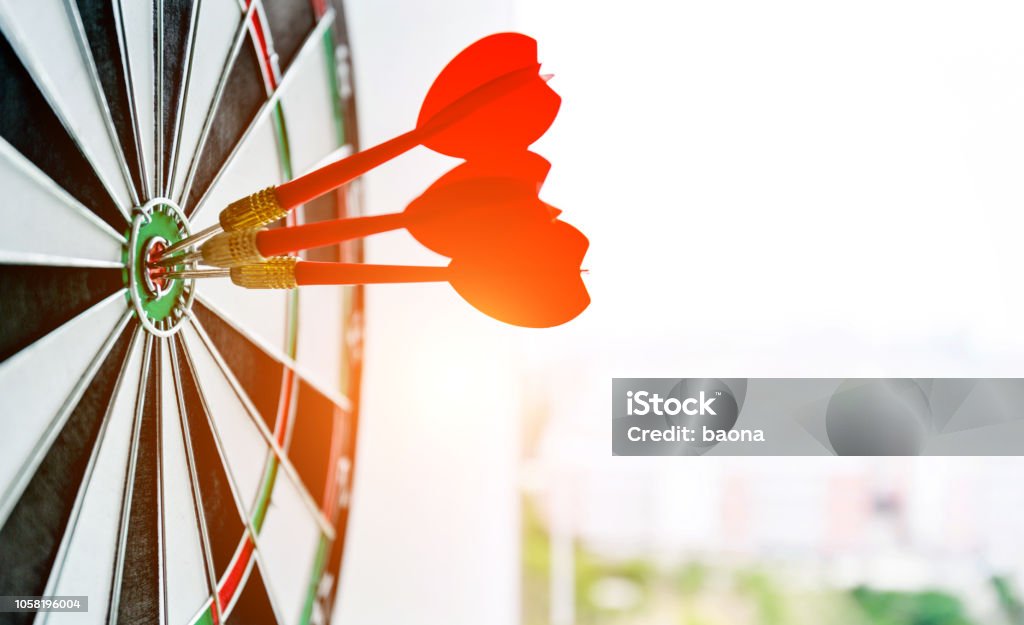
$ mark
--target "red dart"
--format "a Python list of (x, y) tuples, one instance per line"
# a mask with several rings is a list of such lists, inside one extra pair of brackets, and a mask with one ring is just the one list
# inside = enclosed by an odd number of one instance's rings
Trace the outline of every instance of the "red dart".
[(560, 212), (539, 200), (537, 194), (550, 168), (550, 163), (532, 152), (522, 152), (503, 158), (466, 162), (442, 176), (399, 214), (339, 220), (260, 232), (257, 236), (257, 244), (264, 257), (275, 256), (393, 229), (405, 227), (422, 245), (449, 258), (479, 247), (488, 248), (500, 239), (511, 236), (534, 224), (552, 221)]
[(553, 327), (567, 322), (579, 315), (591, 302), (581, 276), (580, 266), (589, 244), (585, 236), (567, 223), (557, 221), (536, 230), (534, 238), (518, 248), (509, 247), (495, 254), (455, 259), (446, 267), (417, 267), (302, 261), (291, 257), (274, 258), (260, 264), (235, 267), (230, 270), (231, 279), (237, 285), (249, 288), (290, 288), (306, 285), (431, 282), (448, 281), (465, 300), (488, 316), (513, 325), (536, 328)]
[(275, 187), (269, 187), (231, 203), (220, 214), (218, 226), (209, 228), (171, 246), (164, 254), (172, 254), (214, 234), (218, 228), (227, 231), (259, 227), (281, 218), (290, 210), (344, 184), (418, 145), (423, 145), (435, 151), (460, 158), (499, 161), (502, 154), (521, 153), (548, 129), (557, 114), (562, 99), (547, 85), (547, 77), (538, 75), (537, 42), (530, 37), (517, 33), (500, 33), (481, 39), (461, 52), (441, 71), (425, 97), (415, 129), (385, 142)]
[(218, 235), (204, 244), (198, 254), (163, 259), (160, 264), (173, 266), (194, 258), (206, 264), (227, 267), (258, 262), (264, 259), (396, 229), (405, 228), (428, 249), (445, 256), (452, 257), (491, 250), (506, 240), (527, 236), (536, 226), (550, 223), (561, 212), (538, 199), (537, 192), (551, 166), (546, 160), (529, 151), (497, 161), (490, 159), (466, 162), (441, 177), (401, 213), (340, 219), (271, 230), (229, 232)]
[(522, 151), (538, 139), (550, 127), (560, 106), (561, 99), (538, 73), (537, 42), (528, 36), (516, 33), (500, 33), (481, 39), (461, 52), (442, 70), (425, 97), (415, 129), (379, 145), (276, 187), (278, 200), (283, 208), (288, 209), (308, 201), (421, 144), (435, 151), (459, 158), (470, 159)]

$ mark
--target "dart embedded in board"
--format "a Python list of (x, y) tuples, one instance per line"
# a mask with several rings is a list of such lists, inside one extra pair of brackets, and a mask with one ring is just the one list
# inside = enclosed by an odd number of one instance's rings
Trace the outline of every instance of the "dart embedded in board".
[[(220, 224), (171, 246), (150, 264), (150, 270), (172, 279), (231, 277), (232, 283), (245, 288), (291, 288), (310, 285), (415, 282), (447, 282), (474, 307), (497, 320), (525, 327), (549, 327), (565, 323), (580, 314), (590, 303), (580, 266), (589, 244), (583, 233), (558, 218), (563, 212), (540, 199), (539, 193), (551, 166), (546, 159), (526, 149), (548, 130), (558, 111), (560, 99), (538, 72), (536, 41), (522, 34), (504, 33), (482, 39), (459, 54), (439, 75), (425, 98), (415, 130), (275, 187), (268, 188), (230, 204), (220, 215)], [(444, 154), (464, 158), (465, 162), (440, 177), (400, 212), (338, 219), (271, 229), (262, 227), (286, 215), (292, 209), (349, 181), (419, 144)], [(451, 260), (444, 268), (309, 262), (286, 255), (398, 229), (405, 229), (424, 247)]]
[(470, 159), (499, 155), (524, 150), (544, 134), (557, 115), (562, 100), (547, 84), (550, 75), (540, 75), (536, 40), (517, 33), (499, 33), (477, 41), (458, 54), (439, 74), (424, 99), (415, 129), (278, 186), (266, 188), (233, 202), (220, 212), (219, 223), (178, 242), (164, 252), (169, 256), (219, 232), (258, 227), (280, 219), (296, 207), (336, 188), (419, 145), (452, 157)]
[(517, 326), (539, 328), (556, 326), (574, 319), (589, 305), (590, 299), (582, 279), (581, 263), (589, 245), (587, 238), (571, 225), (561, 221), (554, 221), (537, 229), (514, 245), (453, 258), (447, 266), (427, 267), (303, 261), (290, 256), (267, 259), (263, 262), (224, 269), (171, 271), (168, 276), (174, 278), (230, 277), (235, 285), (252, 289), (289, 289), (304, 286), (431, 282), (448, 282), (468, 303), (492, 318)]
[(399, 213), (336, 219), (295, 226), (270, 229), (250, 229), (221, 233), (204, 242), (197, 250), (187, 254), (167, 257), (156, 264), (170, 268), (191, 262), (223, 267), (251, 264), (269, 258), (403, 228), (428, 249), (443, 256), (453, 257), (461, 252), (488, 249), (504, 240), (525, 236), (524, 230), (553, 220), (562, 212), (539, 199), (538, 191), (551, 166), (545, 159), (529, 151), (502, 158), (464, 163), (444, 175)]

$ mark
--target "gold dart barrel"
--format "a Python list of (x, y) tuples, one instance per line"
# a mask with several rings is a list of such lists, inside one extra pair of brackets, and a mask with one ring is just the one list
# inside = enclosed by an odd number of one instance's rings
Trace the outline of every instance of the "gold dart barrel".
[(260, 254), (256, 244), (256, 239), (259, 229), (247, 229), (247, 230), (224, 232), (210, 239), (200, 247), (201, 259), (204, 264), (226, 268), (263, 262), (265, 258)]
[(283, 208), (278, 200), (275, 187), (269, 187), (235, 201), (221, 211), (219, 218), (220, 226), (227, 232), (260, 227), (275, 221), (287, 215), (287, 210)]
[(273, 257), (261, 263), (238, 266), (230, 268), (230, 276), (233, 283), (239, 286), (252, 289), (290, 289), (296, 287), (295, 268), (298, 260), (293, 257)]

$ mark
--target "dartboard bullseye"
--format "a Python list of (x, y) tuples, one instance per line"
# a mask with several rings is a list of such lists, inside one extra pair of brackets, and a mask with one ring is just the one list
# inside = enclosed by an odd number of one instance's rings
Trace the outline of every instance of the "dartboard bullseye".
[[(221, 207), (269, 184), (280, 184), (357, 149), (350, 57), (341, 0), (155, 0), (148, 2), (81, 0), (0, 1), (0, 9), (0, 251), (0, 576), (0, 596), (88, 596), (88, 613), (1, 613), (0, 623), (326, 623), (330, 620), (342, 558), (353, 467), (362, 345), (361, 287), (327, 287), (301, 293), (245, 291), (224, 281), (171, 279), (154, 261), (177, 242), (216, 223)], [(282, 226), (359, 215), (359, 192), (356, 182), (292, 210)], [(360, 262), (362, 246), (354, 242), (308, 251), (307, 260)]]
[(136, 313), (136, 317), (146, 331), (159, 337), (165, 338), (173, 335), (187, 318), (195, 295), (195, 280), (170, 280), (161, 268), (150, 266), (163, 250), (191, 234), (187, 218), (175, 202), (168, 198), (156, 198), (133, 211), (134, 215), (124, 254), (124, 275), (129, 298)]

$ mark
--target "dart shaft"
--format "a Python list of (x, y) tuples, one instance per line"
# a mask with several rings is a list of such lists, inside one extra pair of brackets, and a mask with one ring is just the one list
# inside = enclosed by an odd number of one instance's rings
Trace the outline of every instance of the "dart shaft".
[(301, 285), (354, 284), (432, 282), (448, 281), (449, 271), (448, 267), (426, 267), (345, 263), (302, 261), (296, 265), (296, 284)]
[(402, 214), (381, 215), (338, 219), (297, 226), (260, 231), (256, 235), (255, 244), (260, 254), (265, 257), (278, 256), (299, 251), (338, 243), (342, 241), (359, 238), (378, 233), (398, 229), (404, 227), (404, 218)]
[(376, 146), (330, 164), (279, 186), (267, 188), (233, 202), (222, 211), (219, 218), (219, 227), (228, 232), (261, 227), (285, 216), (289, 211), (334, 189), (354, 179), (381, 164), (407, 151), (419, 143), (417, 131), (413, 130)]
[[(471, 91), (429, 119), (424, 125), (378, 145), (323, 167), (277, 187), (277, 198), (283, 208), (288, 210), (313, 199), (353, 179), (409, 150), (434, 135), (457, 123), (470, 114), (512, 91), (538, 79), (537, 72), (539, 65), (533, 65), (496, 78)], [(486, 140), (481, 136), (477, 140)]]
[(234, 267), (229, 270), (217, 270), (221, 272), (228, 272), (232, 280), (236, 285), (252, 289), (288, 289), (304, 285), (345, 285), (383, 283), (433, 282), (448, 281), (449, 271), (447, 267), (418, 267), (325, 262), (301, 261), (293, 257), (274, 257), (262, 263)]
[(381, 164), (394, 158), (419, 144), (421, 139), (418, 130), (413, 130), (353, 155), (335, 162), (281, 185), (276, 188), (278, 201), (285, 210), (290, 210), (356, 178)]
[(191, 246), (196, 245), (202, 242), (221, 231), (221, 226), (218, 224), (214, 224), (179, 241), (167, 247), (161, 254), (161, 258), (174, 254)]

